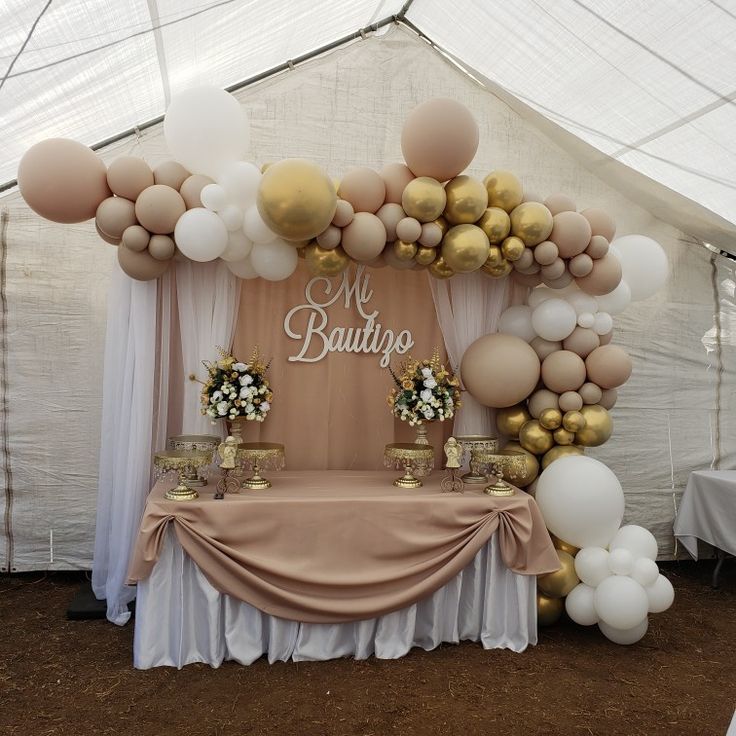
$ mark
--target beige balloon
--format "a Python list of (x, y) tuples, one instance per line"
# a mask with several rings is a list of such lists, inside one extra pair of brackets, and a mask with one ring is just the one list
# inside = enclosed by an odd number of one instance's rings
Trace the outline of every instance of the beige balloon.
[(445, 219), (451, 224), (473, 224), (485, 213), (488, 202), (488, 193), (481, 181), (466, 175), (461, 175), (452, 179), (446, 184), (445, 189), (447, 199), (444, 214)]
[(564, 412), (575, 411), (579, 411), (583, 405), (582, 389), (587, 385), (593, 385), (591, 384), (585, 384), (577, 391), (567, 391), (562, 393), (559, 398), (559, 403), (560, 411)]
[(122, 233), (122, 245), (129, 249), (140, 253), (148, 248), (150, 239), (150, 234), (146, 229), (139, 225), (131, 225)]
[(154, 175), (148, 164), (141, 158), (130, 156), (123, 156), (114, 160), (110, 165), (107, 172), (107, 182), (112, 192), (119, 197), (123, 197), (134, 202), (140, 193), (146, 188), (154, 184)]
[(548, 409), (559, 409), (559, 395), (547, 389), (539, 389), (530, 396), (528, 403), (528, 408), (529, 412), (533, 418), (537, 419), (541, 416), (542, 412)]
[(542, 283), (542, 279), (541, 275), (537, 273), (533, 274), (523, 274), (519, 272), (514, 272), (513, 276), (513, 280), (520, 285), (529, 288), (533, 288)]
[(396, 237), (401, 240), (408, 243), (415, 242), (418, 240), (422, 233), (422, 225), (419, 221), (412, 217), (405, 217), (396, 225)]
[(546, 280), (555, 281), (564, 275), (566, 267), (565, 261), (558, 257), (550, 264), (541, 266), (541, 276)]
[(633, 368), (631, 359), (627, 352), (621, 347), (609, 344), (597, 348), (588, 355), (585, 361), (588, 379), (603, 389), (611, 389), (621, 387), (629, 378)]
[(561, 350), (550, 355), (542, 362), (541, 375), (545, 385), (551, 390), (559, 394), (568, 391), (576, 391), (585, 382), (586, 374), (586, 368), (582, 358), (574, 352), (567, 350)]
[(340, 199), (347, 201), (352, 205), (355, 212), (362, 212), (375, 213), (384, 203), (386, 192), (385, 182), (379, 173), (367, 167), (359, 167), (350, 170), (343, 176), (337, 194)]
[(357, 261), (369, 261), (381, 254), (386, 243), (386, 229), (383, 223), (376, 215), (358, 210), (350, 224), (343, 229), (341, 243), (343, 248), (348, 255)]
[(154, 183), (168, 186), (179, 191), (186, 179), (190, 177), (191, 173), (186, 168), (176, 161), (172, 160), (168, 160), (156, 166), (153, 171), (154, 179)]
[(553, 216), (553, 227), (548, 239), (557, 245), (561, 258), (572, 258), (585, 250), (591, 238), (591, 230), (589, 222), (580, 214), (574, 212), (564, 211)]
[(121, 245), (118, 249), (118, 260), (121, 268), (131, 278), (142, 281), (146, 281), (158, 278), (169, 269), (171, 261), (161, 261), (154, 258), (145, 250), (141, 252), (133, 251)]
[(545, 284), (547, 286), (554, 289), (560, 289), (564, 288), (573, 282), (573, 278), (569, 271), (565, 271), (559, 278), (553, 279), (546, 278), (542, 275), (542, 280)]
[(559, 251), (555, 243), (548, 241), (544, 241), (536, 246), (534, 249), (533, 254), (534, 259), (542, 266), (553, 264), (558, 259)]
[(461, 373), (463, 384), (470, 394), (482, 405), (497, 408), (509, 407), (522, 401), (534, 390), (540, 375), (540, 362), (534, 350), (522, 339), (512, 335), (492, 334), (480, 338), (471, 344), (465, 352), (461, 362)]
[(564, 350), (571, 351), (575, 353), (584, 359), (595, 349), (601, 344), (598, 335), (591, 329), (577, 326), (573, 331), (563, 342)]
[(421, 233), (418, 240), (424, 247), (434, 248), (441, 243), (443, 235), (442, 228), (434, 222), (430, 223), (424, 223), (421, 229)]
[(344, 200), (338, 199), (336, 205), (335, 213), (332, 220), (332, 224), (337, 227), (345, 227), (351, 223), (355, 213), (353, 206), (348, 202)]
[(112, 238), (104, 233), (95, 223), (95, 229), (99, 237), (105, 242), (112, 245), (118, 246), (122, 240), (118, 239)]
[(593, 235), (585, 251), (585, 254), (589, 255), (593, 260), (602, 258), (609, 252), (609, 241), (605, 238), (599, 235)]
[(615, 222), (611, 216), (603, 210), (596, 208), (589, 208), (582, 211), (580, 214), (587, 219), (590, 225), (593, 236), (601, 236), (610, 242), (614, 238), (616, 230)]
[(386, 230), (386, 240), (390, 242), (397, 238), (397, 224), (406, 217), (403, 209), (400, 204), (392, 203), (389, 202), (380, 207), (376, 213), (376, 215), (382, 222)]
[(188, 177), (182, 184), (179, 191), (185, 203), (187, 209), (191, 209), (203, 206), (200, 197), (201, 192), (204, 187), (215, 182), (211, 178), (204, 175), (197, 174)]
[(99, 204), (97, 209), (95, 221), (98, 229), (113, 239), (120, 240), (125, 230), (132, 225), (136, 224), (135, 206), (131, 201), (121, 197), (109, 197)]
[(621, 281), (622, 275), (622, 271), (620, 262), (614, 255), (609, 253), (601, 258), (594, 261), (592, 269), (588, 275), (577, 279), (577, 284), (581, 290), (594, 296), (601, 296), (609, 293), (615, 289)]
[(381, 170), (380, 175), (384, 182), (386, 192), (385, 199), (385, 203), (391, 203), (400, 204), (402, 200), (402, 195), (404, 190), (410, 181), (416, 177), (406, 165), (401, 163), (388, 163)]
[(164, 185), (154, 185), (141, 192), (135, 204), (135, 212), (139, 223), (150, 232), (156, 234), (167, 234), (173, 232), (177, 222), (186, 210), (186, 205), (182, 196), (174, 188)]
[(585, 253), (581, 253), (569, 260), (568, 267), (572, 276), (579, 277), (587, 276), (592, 270), (594, 265), (592, 257)]
[[(324, 249), (333, 249), (340, 245), (342, 236), (342, 232), (340, 228), (330, 225), (328, 228), (317, 236), (316, 240), (319, 246)], [(308, 243), (289, 241), (284, 242), (290, 242), (295, 246), (305, 247)]]
[[(590, 405), (597, 404), (602, 400), (603, 393), (600, 387), (594, 383), (590, 382), (587, 382), (578, 390), (583, 403)], [(581, 407), (577, 407), (579, 410)]]
[(167, 235), (155, 234), (150, 239), (148, 246), (148, 253), (155, 259), (161, 261), (166, 261), (172, 259), (176, 251), (174, 239)]
[(537, 354), (540, 360), (544, 360), (549, 355), (554, 352), (558, 351), (562, 349), (562, 342), (558, 341), (548, 341), (541, 337), (537, 337), (532, 340), (530, 344)]
[(534, 254), (533, 249), (525, 248), (518, 260), (514, 262), (514, 267), (520, 269), (527, 269), (535, 263)]
[(561, 193), (558, 193), (548, 196), (544, 201), (545, 206), (549, 209), (553, 216), (566, 211), (576, 212), (576, 203), (568, 196)]
[(607, 389), (602, 391), (601, 399), (598, 403), (606, 409), (611, 410), (615, 406), (617, 399), (617, 389)]

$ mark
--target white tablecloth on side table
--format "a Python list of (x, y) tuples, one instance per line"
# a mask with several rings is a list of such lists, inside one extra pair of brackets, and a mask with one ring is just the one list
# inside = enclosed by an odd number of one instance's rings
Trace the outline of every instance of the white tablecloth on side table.
[(693, 558), (698, 560), (698, 540), (702, 540), (716, 548), (732, 555), (736, 555), (736, 470), (730, 471), (696, 471), (691, 473), (674, 522), (674, 533)]
[(444, 642), (453, 643), (463, 640), (480, 641), (485, 648), (506, 648), (519, 652), (537, 642), (536, 597), (536, 577), (513, 573), (503, 564), (496, 533), (466, 568), (428, 598), (406, 608), (370, 620), (336, 624), (299, 623), (268, 615), (248, 604), (215, 590), (176, 539), (173, 529), (169, 526), (161, 553), (150, 576), (138, 583), (135, 620), (134, 665), (140, 669), (162, 666), (181, 667), (189, 663), (204, 662), (216, 667), (227, 659), (248, 665), (265, 654), (270, 662), (324, 660), (349, 656), (362, 659), (372, 656), (388, 659), (404, 656), (414, 645), (429, 651)]

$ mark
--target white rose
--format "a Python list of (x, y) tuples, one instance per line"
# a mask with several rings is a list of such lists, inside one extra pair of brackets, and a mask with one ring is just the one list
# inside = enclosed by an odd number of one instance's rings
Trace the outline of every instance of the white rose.
[(260, 406), (263, 413), (270, 411), (270, 403), (267, 401), (263, 401)]
[(432, 398), (432, 394), (431, 389), (427, 388), (423, 390), (422, 390), (420, 394), (421, 398), (424, 402), (429, 402)]
[(423, 367), (421, 371), (422, 375), (425, 379), (430, 378), (432, 375), (432, 370), (427, 367)]
[(258, 390), (259, 395), (260, 394), (264, 394), (266, 391), (267, 390), (265, 386), (261, 386)]
[(246, 403), (245, 410), (246, 414), (249, 414), (253, 412), (255, 408), (253, 404), (252, 403), (248, 403), (247, 405)]
[(220, 416), (225, 416), (228, 412), (228, 402), (226, 401), (221, 401), (221, 402), (217, 404), (217, 411)]
[(248, 419), (246, 420), (252, 420), (256, 418), (256, 415), (253, 413), (249, 413), (246, 418)]
[(249, 398), (251, 393), (249, 389), (247, 387), (243, 387), (240, 391), (239, 396), (241, 399), (245, 399)]
[(244, 386), (247, 386), (253, 383), (253, 379), (250, 375), (246, 374), (246, 375), (240, 377), (239, 380), (240, 384)]
[(423, 385), (428, 389), (433, 389), (437, 386), (437, 382), (434, 378), (430, 376), (424, 380)]
[(233, 369), (237, 371), (242, 373), (242, 372), (246, 371), (247, 367), (246, 364), (241, 363), (243, 362), (238, 362), (233, 365)]

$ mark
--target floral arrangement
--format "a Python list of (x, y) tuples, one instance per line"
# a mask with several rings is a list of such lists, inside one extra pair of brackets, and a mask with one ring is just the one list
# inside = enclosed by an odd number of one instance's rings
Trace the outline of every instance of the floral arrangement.
[(245, 363), (240, 362), (222, 348), (218, 348), (221, 357), (217, 362), (202, 361), (208, 373), (208, 380), (204, 383), (201, 394), (202, 413), (214, 420), (219, 419), (231, 420), (241, 417), (260, 422), (264, 421), (270, 409), (273, 396), (269, 383), (265, 376), (270, 364), (264, 365), (256, 347), (249, 362)]
[(456, 409), (460, 406), (460, 396), (459, 381), (453, 373), (440, 364), (439, 354), (436, 349), (431, 360), (416, 361), (411, 358), (401, 364), (398, 376), (390, 367), (389, 369), (396, 385), (390, 392), (387, 399), (394, 415), (403, 421), (408, 421), (410, 426), (421, 425), (425, 422), (442, 421), (453, 418)]

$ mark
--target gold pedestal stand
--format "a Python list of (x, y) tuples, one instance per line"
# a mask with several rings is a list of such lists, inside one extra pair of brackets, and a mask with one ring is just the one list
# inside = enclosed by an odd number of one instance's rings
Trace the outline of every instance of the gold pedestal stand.
[[(455, 438), (463, 449), (464, 457), (472, 456), (473, 450), (482, 450), (494, 453), (498, 452), (498, 440), (489, 436), (477, 435), (464, 435)], [(462, 482), (469, 484), (484, 484), (488, 481), (486, 475), (474, 472), (471, 467), (470, 472), (466, 473), (462, 476)]]
[(478, 474), (490, 475), (495, 478), (495, 482), (488, 485), (483, 489), (485, 494), (495, 496), (511, 496), (516, 493), (516, 489), (504, 480), (504, 476), (513, 479), (523, 476), (525, 469), (525, 457), (520, 453), (500, 454), (479, 448), (471, 451), (471, 472)]
[[(179, 435), (168, 438), (167, 449), (172, 450), (208, 452), (212, 457), (221, 441), (218, 435)], [(191, 487), (201, 487), (207, 485), (207, 479), (200, 476), (196, 470), (186, 470), (186, 484)]]
[(262, 469), (279, 470), (285, 468), (285, 453), (283, 444), (262, 442), (240, 443), (237, 455), (238, 461), (251, 468), (252, 476), (242, 481), (242, 487), (251, 490), (260, 490), (272, 487), (271, 482), (259, 474)]
[(212, 463), (212, 454), (205, 452), (178, 450), (171, 450), (154, 454), (154, 464), (155, 474), (158, 479), (170, 471), (178, 471), (178, 485), (166, 491), (165, 496), (166, 500), (183, 501), (195, 500), (200, 495), (189, 484), (189, 479), (193, 476), (197, 477), (197, 472), (199, 468), (205, 467)]
[(426, 476), (431, 472), (434, 462), (434, 448), (429, 445), (410, 443), (393, 443), (386, 445), (384, 452), (384, 464), (386, 468), (404, 469), (404, 475), (394, 480), (393, 485), (398, 487), (414, 489), (423, 486), (422, 482), (417, 476)]

